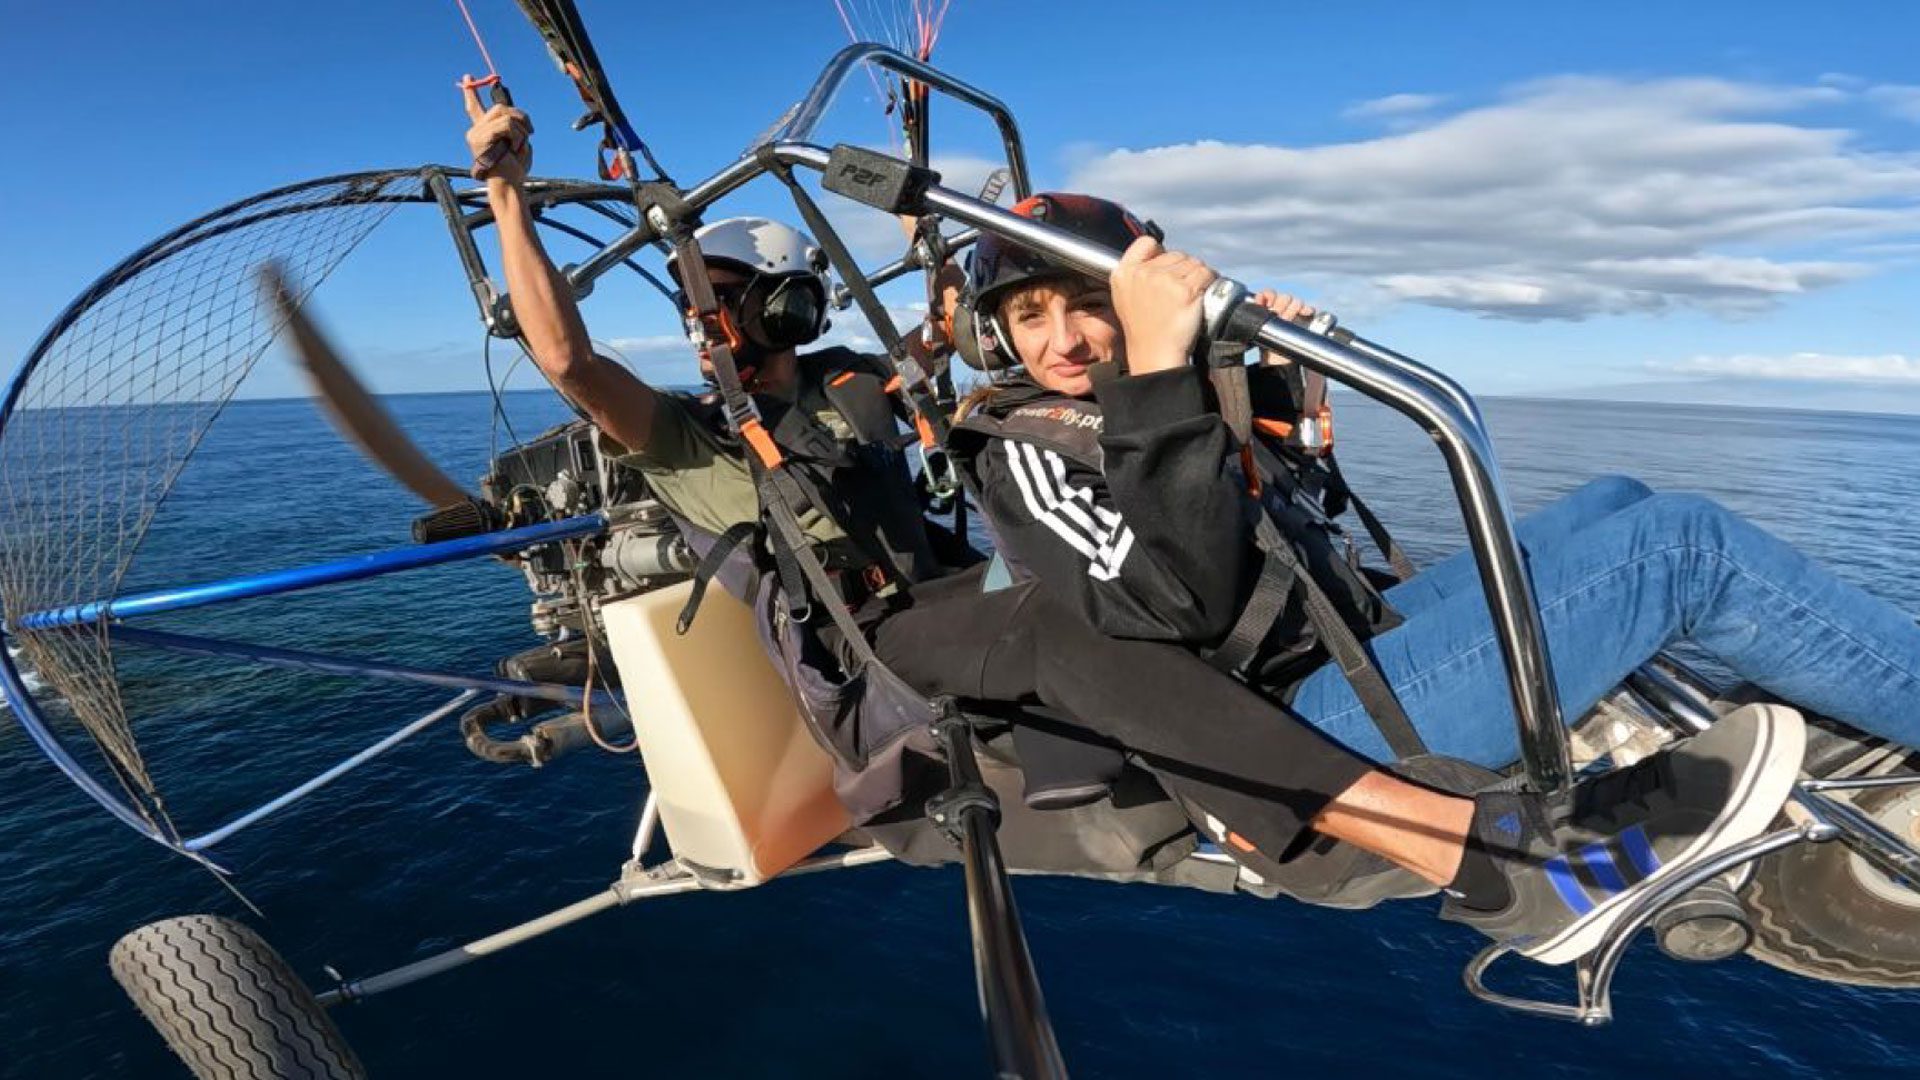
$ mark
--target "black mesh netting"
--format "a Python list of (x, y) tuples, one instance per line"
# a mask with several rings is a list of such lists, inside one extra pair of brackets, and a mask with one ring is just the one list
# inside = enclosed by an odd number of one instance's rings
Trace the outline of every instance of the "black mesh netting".
[(303, 299), (399, 204), (423, 199), (425, 186), (418, 171), (365, 173), (311, 182), (239, 202), (159, 240), (104, 277), (66, 312), (24, 367), (24, 381), (0, 425), (0, 597), (10, 634), (29, 668), (90, 735), (133, 804), (155, 828), (173, 834), (118, 691), (108, 620), (68, 620), (72, 625), (35, 629), (30, 616), (112, 598), (132, 567), (147, 528), (196, 447), (281, 328), (256, 279), (260, 266), (278, 262)]

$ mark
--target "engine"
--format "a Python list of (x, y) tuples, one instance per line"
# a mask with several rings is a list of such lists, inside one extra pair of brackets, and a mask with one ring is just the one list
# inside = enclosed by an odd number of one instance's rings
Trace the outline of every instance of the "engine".
[[(610, 521), (604, 535), (542, 545), (505, 558), (520, 565), (532, 595), (531, 624), (546, 643), (499, 661), (495, 668), (501, 676), (527, 681), (617, 689), (620, 677), (606, 652), (600, 604), (672, 584), (689, 577), (697, 562), (663, 505), (652, 496), (641, 473), (618, 465), (601, 452), (594, 427), (583, 419), (556, 427), (496, 457), (481, 484), (480, 498), (437, 510), (415, 521), (412, 534), (417, 542), (435, 542), (565, 519), (601, 511)], [(503, 695), (466, 713), (460, 724), (469, 750), (488, 761), (540, 765), (573, 747), (630, 738), (630, 726), (616, 709), (600, 708), (590, 714), (536, 699)], [(499, 727), (525, 724), (515, 734), (498, 732)]]

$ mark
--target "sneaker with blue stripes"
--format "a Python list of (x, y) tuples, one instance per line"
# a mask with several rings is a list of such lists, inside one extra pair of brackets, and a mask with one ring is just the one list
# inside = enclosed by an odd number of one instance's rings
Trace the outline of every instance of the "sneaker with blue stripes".
[(1481, 796), (1469, 844), (1483, 849), (1506, 879), (1509, 901), (1497, 910), (1479, 909), (1454, 896), (1443, 905), (1442, 916), (1474, 927), (1542, 964), (1566, 964), (1597, 948), (1635, 899), (1653, 884), (1760, 834), (1770, 825), (1791, 790), (1805, 754), (1806, 730), (1800, 714), (1782, 705), (1764, 704), (1745, 706), (1724, 717), (1705, 732), (1631, 766), (1592, 777), (1557, 797), (1492, 793)]

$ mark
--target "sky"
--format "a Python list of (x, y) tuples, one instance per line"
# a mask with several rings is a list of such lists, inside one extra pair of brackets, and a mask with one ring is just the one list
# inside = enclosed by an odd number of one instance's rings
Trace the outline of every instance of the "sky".
[[(1013, 106), (1038, 186), (1115, 196), (1168, 229), (1171, 240), (1239, 278), (1311, 296), (1363, 334), (1448, 371), (1477, 393), (1682, 400), (1920, 413), (1920, 66), (1920, 4), (1768, 3), (1454, 4), (1145, 2), (1033, 4), (952, 0), (935, 60)], [(0, 102), (8, 116), (0, 193), (0, 367), (16, 366), (54, 315), (99, 273), (159, 233), (230, 201), (296, 180), (359, 169), (463, 161), (463, 119), (452, 80), (484, 67), (452, 0), (99, 3), (0, 5)], [(687, 183), (728, 163), (794, 101), (847, 36), (832, 0), (698, 4), (580, 0), (625, 108), (670, 172)], [(376, 390), (482, 389), (481, 334), (443, 227), (428, 210), (393, 217), (317, 294), (314, 309)], [(567, 130), (579, 104), (509, 0), (469, 0), (499, 69), (535, 122), (538, 173), (589, 176), (595, 138)], [(605, 283), (586, 304), (590, 329), (657, 382), (687, 381), (693, 370), (669, 307), (624, 280)], [(935, 106), (935, 162), (956, 188), (978, 185), (999, 147), (989, 126), (955, 106)], [(868, 83), (854, 80), (816, 139), (886, 145), (890, 131)], [(836, 211), (869, 266), (898, 255), (897, 234), (876, 214)], [(257, 370), (246, 396), (300, 393), (294, 375), (278, 360)], [(911, 0), (842, 0), (861, 26), (874, 29)], [(758, 187), (727, 208), (779, 214), (777, 194)], [(910, 309), (915, 290), (904, 286), (888, 299)], [(850, 312), (836, 334), (860, 339)]]

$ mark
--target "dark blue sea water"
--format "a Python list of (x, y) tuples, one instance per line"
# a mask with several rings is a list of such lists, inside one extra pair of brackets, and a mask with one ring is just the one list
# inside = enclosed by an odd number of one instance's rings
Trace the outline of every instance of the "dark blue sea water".
[[(1618, 1022), (1597, 1031), (1501, 1013), (1466, 996), (1458, 972), (1479, 943), (1471, 932), (1435, 921), (1430, 900), (1359, 914), (1166, 889), (1022, 878), (1016, 891), (1068, 1061), (1078, 1076), (1248, 1075), (1829, 1076), (1906, 1072), (1920, 1055), (1920, 992), (1856, 991), (1795, 979), (1744, 959), (1697, 969), (1637, 947), (1617, 986)], [(882, 866), (770, 884), (754, 891), (651, 900), (344, 1012), (340, 1023), (377, 1077), (624, 1075), (971, 1077), (985, 1075), (958, 873)], [(539, 772), (488, 765), (467, 756), (451, 727), (430, 732), (368, 769), (220, 849), (241, 887), (269, 915), (264, 931), (309, 978), (324, 965), (369, 974), (541, 913), (604, 887), (626, 855), (645, 781), (634, 760), (584, 754)], [(1704, 491), (1759, 520), (1907, 610), (1920, 612), (1920, 418), (1500, 400), (1486, 403), (1516, 505), (1525, 511), (1600, 471), (1632, 471), (1659, 487)], [(183, 1076), (108, 977), (104, 954), (118, 935), (147, 920), (193, 911), (240, 912), (206, 873), (119, 828), (64, 782), (12, 725), (0, 723), (0, 1068), (5, 1077)], [(413, 505), (337, 443), (306, 402), (265, 402), (230, 409), (155, 528), (143, 574), (189, 581), (403, 543)], [(319, 768), (437, 702), (436, 694), (172, 659), (124, 672), (156, 770), (181, 820), (204, 826)], [(519, 577), (499, 564), (477, 564), (176, 617), (169, 626), (476, 670), (531, 641)], [(1443, 470), (1430, 443), (1390, 413), (1353, 403), (1339, 417), (1346, 469), (1422, 559), (1454, 549), (1461, 539)], [(477, 476), (488, 454), (484, 396), (397, 398), (400, 417), (457, 476)], [(541, 397), (513, 399), (522, 434), (558, 413)]]

